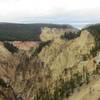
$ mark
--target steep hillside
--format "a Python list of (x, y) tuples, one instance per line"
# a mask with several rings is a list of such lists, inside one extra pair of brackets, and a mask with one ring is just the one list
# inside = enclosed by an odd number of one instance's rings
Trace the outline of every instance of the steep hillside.
[(92, 32), (90, 33), (94, 36), (96, 40), (100, 40), (100, 34), (99, 36), (100, 32), (100, 24), (93, 24), (95, 25), (91, 25), (83, 29), (83, 30), (86, 29), (90, 32)]
[(84, 30), (88, 30), (94, 37), (96, 42), (95, 43), (95, 48), (91, 49), (93, 50), (91, 51), (94, 56), (96, 56), (96, 55), (100, 50), (100, 24), (93, 24), (95, 25), (91, 25), (83, 29)]
[[(38, 46), (32, 48), (27, 50), (19, 49), (8, 43), (2, 42), (0, 44), (0, 99), (3, 100), (90, 100), (90, 99), (99, 100), (99, 94), (98, 90), (100, 86), (100, 55), (100, 51), (95, 49), (97, 41), (96, 38), (93, 33), (87, 29), (85, 29), (81, 31), (80, 35), (72, 39), (66, 40), (66, 39), (59, 36), (55, 38), (41, 42)], [(90, 95), (94, 98), (91, 99)], [(93, 55), (94, 53), (95, 51), (95, 56)], [(14, 50), (14, 52), (11, 51)], [(96, 94), (97, 96), (94, 95)]]
[(60, 39), (56, 39), (51, 43), (52, 44), (43, 48), (39, 55), (40, 59), (45, 63), (45, 66), (49, 66), (51, 69), (52, 70), (56, 72), (54, 72), (55, 76), (52, 78), (55, 78), (57, 74), (57, 76), (59, 76), (65, 68), (71, 68), (76, 65), (82, 61), (83, 61), (84, 57), (89, 55), (90, 54), (90, 50), (95, 46), (95, 40), (93, 36), (87, 31), (85, 30), (86, 31), (82, 31), (80, 37), (77, 38), (73, 40), (71, 40), (67, 42), (66, 41), (59, 38)]

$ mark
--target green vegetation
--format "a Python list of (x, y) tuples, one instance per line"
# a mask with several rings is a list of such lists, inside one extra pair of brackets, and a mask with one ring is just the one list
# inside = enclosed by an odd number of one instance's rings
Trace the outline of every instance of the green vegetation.
[(77, 37), (79, 37), (77, 36), (79, 35), (74, 32), (65, 32), (64, 35), (61, 36), (62, 39), (69, 40), (73, 39)]
[(49, 24), (20, 24), (6, 23), (0, 23), (0, 40), (2, 41), (6, 41), (4, 40), (8, 41), (6, 40), (11, 41), (20, 40), (21, 41), (30, 40), (39, 41), (40, 39), (41, 28), (43, 27), (56, 28), (74, 28), (72, 26), (68, 25), (63, 25)]
[(4, 46), (12, 53), (14, 53), (18, 51), (18, 48), (16, 47), (12, 44), (8, 42), (4, 42)]
[[(91, 25), (85, 28), (86, 29), (90, 32), (91, 32), (92, 35), (96, 37), (94, 38), (98, 41), (100, 41), (100, 34), (99, 36), (100, 32), (100, 24), (93, 24), (95, 25)], [(84, 30), (84, 29), (83, 28), (83, 30)]]
[(39, 38), (38, 34), (34, 33), (22, 33), (24, 32), (20, 33), (12, 33), (14, 34), (5, 32), (0, 32), (0, 40), (3, 41), (14, 41), (21, 40), (19, 41), (31, 40), (38, 41), (39, 39)]
[(7, 86), (3, 79), (0, 79), (0, 86), (4, 87), (8, 87)]
[(30, 51), (34, 51), (32, 53), (32, 56), (34, 56), (38, 55), (45, 46), (49, 46), (49, 44), (53, 41), (48, 41), (44, 42), (41, 42), (38, 47), (34, 49), (34, 48)]
[(87, 30), (94, 36), (95, 40), (96, 44), (95, 42), (95, 47), (93, 48), (92, 49), (90, 52), (93, 56), (94, 58), (99, 50), (100, 52), (100, 24), (93, 24), (95, 25), (91, 25), (81, 30), (82, 31), (83, 30)]

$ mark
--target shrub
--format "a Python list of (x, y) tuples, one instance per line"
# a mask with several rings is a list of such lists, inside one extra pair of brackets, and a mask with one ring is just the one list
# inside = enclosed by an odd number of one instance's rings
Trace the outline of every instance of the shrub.
[(18, 51), (18, 48), (16, 47), (12, 44), (8, 42), (4, 42), (4, 46), (12, 53), (14, 53)]

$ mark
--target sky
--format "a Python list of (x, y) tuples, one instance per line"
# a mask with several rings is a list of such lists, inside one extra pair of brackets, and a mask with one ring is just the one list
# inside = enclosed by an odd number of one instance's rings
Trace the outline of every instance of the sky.
[(0, 0), (0, 22), (4, 22), (23, 23), (48, 23), (65, 24), (69, 24), (73, 25), (77, 27), (81, 27), (88, 24), (99, 23), (100, 21), (100, 0)]

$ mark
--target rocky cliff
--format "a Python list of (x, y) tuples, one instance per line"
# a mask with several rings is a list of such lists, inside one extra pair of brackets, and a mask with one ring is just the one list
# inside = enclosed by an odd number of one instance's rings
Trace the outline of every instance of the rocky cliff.
[[(13, 52), (10, 51), (14, 49), (9, 49), (7, 45), (6, 47), (2, 41), (0, 44), (0, 99), (3, 100), (63, 100), (73, 94), (75, 89), (79, 89), (82, 85), (87, 84), (93, 79), (94, 74), (95, 76), (100, 74), (100, 59), (99, 50), (96, 50), (96, 41), (95, 37), (90, 31), (86, 29), (85, 31), (85, 29), (81, 31), (81, 33), (76, 38), (69, 40), (64, 39), (59, 36), (53, 37), (53, 39), (50, 38), (49, 43), (47, 38), (45, 42), (45, 40), (41, 43), (35, 48), (34, 47), (29, 50), (22, 50), (18, 49), (17, 51)], [(54, 33), (52, 33), (58, 35), (58, 32), (65, 32), (65, 31), (53, 29)], [(46, 31), (49, 34), (51, 34), (51, 29), (49, 33)], [(14, 48), (12, 47), (10, 46), (10, 48)], [(57, 31), (56, 33), (54, 32)]]
[(90, 55), (90, 50), (95, 46), (95, 42), (94, 38), (91, 33), (85, 30), (83, 32), (82, 30), (80, 37), (77, 38), (73, 40), (71, 40), (67, 42), (64, 40), (60, 39), (56, 39), (53, 41), (52, 42), (50, 45), (43, 48), (39, 55), (40, 59), (45, 63), (45, 66), (49, 66), (54, 72), (53, 74), (55, 75), (54, 78), (56, 75), (59, 76), (65, 68), (71, 68), (76, 65), (77, 65), (84, 60), (84, 56), (86, 56)]
[(41, 30), (40, 39), (43, 41), (53, 40), (54, 39), (59, 38), (65, 34), (66, 33), (73, 32), (73, 33), (78, 31), (78, 29), (73, 28), (69, 27), (71, 28), (54, 28), (45, 27), (41, 28)]

